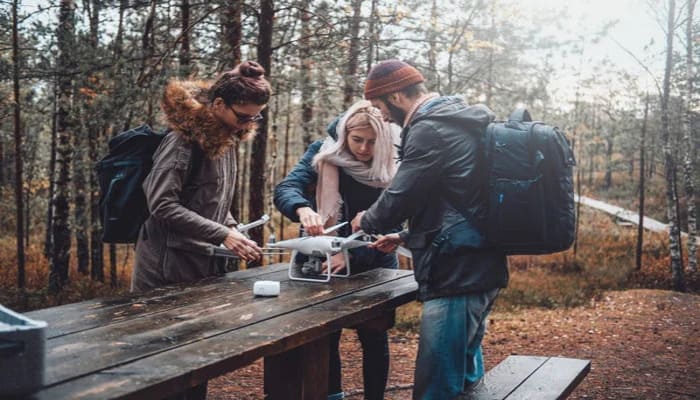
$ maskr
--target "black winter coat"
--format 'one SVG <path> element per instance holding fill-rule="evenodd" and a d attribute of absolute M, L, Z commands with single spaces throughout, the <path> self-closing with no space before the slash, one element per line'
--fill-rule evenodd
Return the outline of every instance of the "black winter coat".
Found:
<path fill-rule="evenodd" d="M 405 220 L 409 220 L 409 234 L 406 240 L 406 246 L 412 250 L 420 300 L 479 292 L 506 287 L 508 280 L 507 262 L 505 254 L 499 251 L 481 248 L 483 237 L 480 230 L 466 222 L 465 214 L 477 225 L 485 213 L 486 199 L 486 168 L 480 151 L 480 139 L 486 127 L 493 119 L 493 113 L 485 106 L 468 106 L 458 97 L 441 97 L 428 102 L 420 108 L 411 122 L 402 131 L 401 163 L 391 184 L 362 218 L 362 230 L 371 233 L 383 233 Z"/>

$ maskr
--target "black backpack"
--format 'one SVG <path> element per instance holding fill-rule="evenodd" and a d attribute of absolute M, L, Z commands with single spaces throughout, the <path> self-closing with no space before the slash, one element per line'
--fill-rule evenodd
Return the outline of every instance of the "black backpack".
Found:
<path fill-rule="evenodd" d="M 573 242 L 575 233 L 575 214 L 573 184 L 573 168 L 576 164 L 569 142 L 559 129 L 540 122 L 533 122 L 528 111 L 524 109 L 515 110 L 506 122 L 495 122 L 488 125 L 484 138 L 484 152 L 488 168 L 488 216 L 486 222 L 486 239 L 491 246 L 501 249 L 508 254 L 544 254 L 567 250 Z"/>
<path fill-rule="evenodd" d="M 149 216 L 145 195 L 142 188 L 142 184 L 152 167 L 153 162 L 152 158 L 159 145 L 168 132 L 157 133 L 153 131 L 149 125 L 143 125 L 120 133 L 109 140 L 109 153 L 96 164 L 96 170 L 100 188 L 99 210 L 103 227 L 103 242 L 110 243 L 135 243 L 142 225 Z M 197 146 L 193 146 L 192 163 L 191 171 L 195 170 L 203 157 L 201 149 Z"/>

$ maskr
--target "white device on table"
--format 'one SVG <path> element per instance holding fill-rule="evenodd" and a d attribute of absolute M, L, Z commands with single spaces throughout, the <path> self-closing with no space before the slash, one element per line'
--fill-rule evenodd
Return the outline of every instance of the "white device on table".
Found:
<path fill-rule="evenodd" d="M 255 281 L 253 288 L 253 292 L 255 296 L 278 296 L 280 292 L 280 282 L 276 281 Z"/>

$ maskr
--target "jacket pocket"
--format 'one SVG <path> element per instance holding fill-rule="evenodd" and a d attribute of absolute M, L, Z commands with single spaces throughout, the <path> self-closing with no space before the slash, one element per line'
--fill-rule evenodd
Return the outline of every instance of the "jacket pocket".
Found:
<path fill-rule="evenodd" d="M 425 283 L 429 281 L 434 255 L 433 246 L 430 245 L 432 241 L 440 231 L 440 229 L 435 229 L 427 231 L 415 233 L 410 233 L 406 241 L 406 247 L 410 249 L 412 253 L 415 269 L 414 273 L 416 281 L 420 283 Z"/>
<path fill-rule="evenodd" d="M 436 257 L 451 256 L 459 254 L 466 250 L 479 249 L 485 247 L 485 236 L 471 223 L 465 219 L 445 229 L 433 239 L 431 246 L 431 250 Z"/>

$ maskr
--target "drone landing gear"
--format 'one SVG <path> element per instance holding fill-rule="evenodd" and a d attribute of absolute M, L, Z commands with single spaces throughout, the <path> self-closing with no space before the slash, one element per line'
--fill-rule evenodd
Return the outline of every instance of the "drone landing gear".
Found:
<path fill-rule="evenodd" d="M 345 261 L 345 273 L 332 273 L 331 257 L 332 253 L 326 253 L 325 258 L 328 262 L 326 268 L 323 267 L 324 254 L 316 254 L 308 255 L 308 260 L 302 263 L 301 268 L 296 262 L 298 251 L 294 250 L 291 255 L 288 272 L 289 279 L 294 280 L 312 282 L 321 282 L 326 283 L 330 281 L 331 277 L 346 277 L 350 276 L 350 267 L 348 250 L 341 250 Z M 296 269 L 300 269 L 301 275 L 295 275 Z"/>

